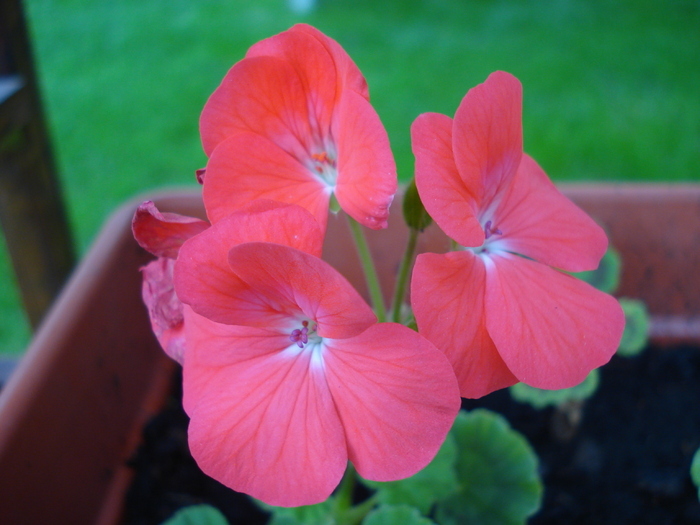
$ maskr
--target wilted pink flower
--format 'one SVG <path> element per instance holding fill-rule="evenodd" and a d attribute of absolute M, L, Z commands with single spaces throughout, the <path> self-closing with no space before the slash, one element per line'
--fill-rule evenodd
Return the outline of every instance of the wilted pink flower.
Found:
<path fill-rule="evenodd" d="M 262 41 L 252 47 L 244 59 L 233 66 L 205 105 L 200 121 L 200 128 L 204 150 L 210 157 L 204 177 L 203 195 L 208 217 L 215 222 L 254 199 L 263 198 L 300 205 L 310 211 L 325 231 L 331 196 L 335 195 L 341 208 L 363 225 L 375 229 L 386 228 L 389 210 L 397 185 L 395 165 L 385 130 L 370 103 L 365 78 L 340 45 L 313 27 L 300 24 L 280 34 Z"/>
<path fill-rule="evenodd" d="M 183 404 L 190 418 L 189 443 L 192 454 L 204 472 L 231 488 L 249 494 L 271 505 L 296 506 L 323 502 L 337 486 L 350 460 L 364 478 L 382 481 L 400 479 L 416 473 L 433 458 L 449 430 L 460 405 L 458 388 L 451 366 L 443 354 L 417 333 L 399 324 L 379 323 L 367 304 L 339 273 L 319 258 L 288 246 L 271 243 L 245 243 L 229 248 L 218 240 L 231 236 L 224 231 L 235 226 L 221 221 L 183 246 L 175 270 L 176 291 L 186 305 L 185 313 L 188 353 L 184 365 Z"/>
<path fill-rule="evenodd" d="M 183 307 L 174 290 L 172 281 L 174 264 L 181 245 L 188 239 L 209 227 L 208 223 L 199 219 L 172 213 L 161 213 L 152 201 L 147 201 L 138 206 L 132 221 L 132 232 L 138 244 L 158 258 L 142 268 L 143 276 L 142 295 L 144 302 L 148 309 L 152 330 L 166 354 L 177 362 L 182 363 L 184 352 Z"/>
<path fill-rule="evenodd" d="M 463 397 L 478 397 L 520 381 L 539 388 L 554 389 L 570 387 L 582 381 L 591 370 L 609 361 L 619 343 L 624 325 L 624 315 L 616 300 L 566 273 L 595 269 L 608 245 L 602 229 L 558 191 L 534 160 L 522 152 L 522 89 L 518 80 L 505 72 L 495 72 L 482 84 L 467 92 L 453 119 L 441 114 L 422 114 L 412 125 L 413 150 L 416 157 L 416 184 L 426 209 L 440 227 L 460 246 L 448 254 L 422 254 L 417 258 L 412 281 L 412 305 L 420 332 L 445 352 L 454 367 Z"/>

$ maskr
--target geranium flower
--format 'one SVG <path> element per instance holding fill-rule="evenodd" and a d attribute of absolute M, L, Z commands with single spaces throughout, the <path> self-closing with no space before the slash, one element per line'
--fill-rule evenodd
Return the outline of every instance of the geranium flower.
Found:
<path fill-rule="evenodd" d="M 137 208 L 132 223 L 133 234 L 138 244 L 158 258 L 142 268 L 143 277 L 142 296 L 147 307 L 153 331 L 166 354 L 179 363 L 183 364 L 185 349 L 185 339 L 183 305 L 176 293 L 173 284 L 173 271 L 180 248 L 184 242 L 209 228 L 207 221 L 172 213 L 161 213 L 152 201 L 146 201 Z M 238 212 L 222 219 L 223 226 L 236 225 L 222 230 L 226 235 L 212 241 L 225 244 L 227 248 L 239 243 L 254 241 L 266 241 L 287 244 L 320 257 L 322 246 L 322 232 L 312 216 L 301 207 L 264 200 L 259 200 L 251 203 Z M 284 223 L 288 228 L 279 228 Z"/>
<path fill-rule="evenodd" d="M 458 250 L 443 254 L 421 254 L 416 261 L 411 287 L 412 305 L 420 332 L 445 352 L 455 368 L 463 397 L 478 397 L 520 381 L 539 388 L 556 389 L 570 387 L 582 381 L 591 370 L 609 361 L 619 343 L 624 325 L 624 315 L 616 300 L 566 273 L 595 269 L 607 247 L 606 235 L 598 225 L 558 191 L 535 161 L 522 151 L 522 87 L 515 77 L 499 71 L 466 94 L 453 119 L 441 114 L 421 114 L 412 125 L 412 139 L 416 163 L 416 183 L 425 207 L 438 225 L 458 244 Z"/>
<path fill-rule="evenodd" d="M 200 119 L 200 127 L 204 151 L 210 156 L 203 179 L 203 196 L 209 219 L 214 222 L 254 199 L 263 198 L 301 205 L 311 212 L 325 231 L 331 196 L 335 195 L 340 207 L 361 224 L 374 229 L 386 228 L 390 204 L 397 189 L 396 170 L 387 135 L 369 100 L 366 82 L 359 70 L 339 44 L 312 27 L 303 24 L 254 45 L 243 59 L 232 67 L 206 104 Z"/>
<path fill-rule="evenodd" d="M 175 270 L 176 291 L 186 305 L 185 318 L 188 351 L 183 370 L 183 406 L 190 417 L 189 442 L 191 453 L 204 472 L 233 489 L 278 506 L 298 506 L 323 502 L 338 484 L 350 460 L 363 478 L 386 481 L 408 477 L 427 465 L 441 445 L 459 409 L 459 391 L 451 366 L 443 354 L 419 334 L 399 324 L 379 323 L 367 304 L 341 275 L 321 259 L 291 247 L 272 243 L 247 243 L 228 248 L 217 240 L 230 235 L 223 231 L 235 225 L 219 223 L 183 245 Z"/>

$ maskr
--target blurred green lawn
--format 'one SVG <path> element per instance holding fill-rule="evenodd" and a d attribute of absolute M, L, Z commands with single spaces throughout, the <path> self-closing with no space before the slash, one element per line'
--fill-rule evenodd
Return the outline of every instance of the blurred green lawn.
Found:
<path fill-rule="evenodd" d="M 206 162 L 198 140 L 198 115 L 207 97 L 233 63 L 242 57 L 249 45 L 301 21 L 314 25 L 340 42 L 362 69 L 369 83 L 373 102 L 388 129 L 402 180 L 412 176 L 409 125 L 420 112 L 437 111 L 452 115 L 465 92 L 500 68 L 518 76 L 525 86 L 525 147 L 555 180 L 635 180 L 684 181 L 700 179 L 700 3 L 696 0 L 656 1 L 508 0 L 320 0 L 312 13 L 295 15 L 284 0 L 25 0 L 46 108 L 71 221 L 82 254 L 110 211 L 124 200 L 140 192 L 165 185 L 194 185 L 194 171 Z M 28 342 L 29 332 L 18 299 L 4 246 L 0 246 L 0 352 L 21 352 Z"/>

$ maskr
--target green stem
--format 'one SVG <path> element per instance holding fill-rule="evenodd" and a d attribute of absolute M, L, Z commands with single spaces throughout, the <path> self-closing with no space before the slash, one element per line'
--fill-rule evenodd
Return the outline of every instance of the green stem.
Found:
<path fill-rule="evenodd" d="M 371 256 L 365 235 L 360 224 L 350 217 L 348 217 L 348 221 L 355 243 L 363 270 L 370 295 L 378 321 L 383 323 L 386 319 L 386 310 L 374 262 Z"/>
<path fill-rule="evenodd" d="M 348 462 L 348 467 L 338 488 L 335 494 L 335 506 L 333 514 L 338 525 L 359 525 L 372 508 L 377 504 L 377 499 L 376 494 L 359 504 L 353 506 L 353 497 L 358 478 L 357 472 L 352 464 Z"/>
<path fill-rule="evenodd" d="M 341 519 L 339 525 L 359 525 L 370 511 L 377 505 L 378 501 L 376 494 L 361 503 L 350 508 Z"/>
<path fill-rule="evenodd" d="M 410 227 L 408 243 L 400 267 L 392 304 L 392 321 L 397 323 L 401 322 L 401 309 L 404 299 L 406 291 L 406 286 L 410 269 L 414 258 L 414 254 L 417 242 L 419 231 Z"/>
<path fill-rule="evenodd" d="M 343 515 L 348 512 L 352 504 L 354 491 L 357 479 L 357 474 L 354 466 L 349 462 L 346 471 L 336 492 L 335 499 L 335 513 L 336 517 Z"/>

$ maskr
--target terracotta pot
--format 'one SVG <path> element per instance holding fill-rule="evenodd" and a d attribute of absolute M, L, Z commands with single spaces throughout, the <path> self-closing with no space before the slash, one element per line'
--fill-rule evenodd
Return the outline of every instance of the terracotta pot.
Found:
<path fill-rule="evenodd" d="M 132 477 L 128 462 L 137 447 L 144 423 L 158 410 L 169 388 L 174 365 L 160 350 L 150 330 L 145 307 L 141 304 L 139 268 L 151 258 L 131 238 L 130 221 L 140 198 L 126 204 L 112 216 L 46 318 L 26 354 L 0 396 L 0 523 L 16 524 L 73 523 L 119 524 L 124 493 Z M 700 262 L 700 186 L 622 185 L 567 185 L 563 190 L 607 229 L 613 245 L 621 252 L 624 267 L 619 295 L 644 299 L 652 316 L 652 338 L 657 345 L 684 342 L 700 343 L 700 279 L 696 272 Z M 383 280 L 388 297 L 407 235 L 397 209 L 388 230 L 368 234 Z M 349 278 L 361 291 L 365 287 L 342 217 L 330 219 L 324 257 Z M 203 216 L 201 201 L 197 189 L 151 196 L 161 210 Z M 420 238 L 419 251 L 447 249 L 447 239 L 433 226 Z"/>

